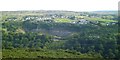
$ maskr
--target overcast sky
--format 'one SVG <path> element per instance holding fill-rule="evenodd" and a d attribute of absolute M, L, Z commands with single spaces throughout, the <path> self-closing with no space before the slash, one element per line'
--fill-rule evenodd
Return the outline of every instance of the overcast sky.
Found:
<path fill-rule="evenodd" d="M 62 10 L 77 11 L 90 11 L 105 10 L 117 10 L 118 8 L 118 3 L 120 0 L 0 0 L 0 11 L 9 11 L 24 10 Z"/>

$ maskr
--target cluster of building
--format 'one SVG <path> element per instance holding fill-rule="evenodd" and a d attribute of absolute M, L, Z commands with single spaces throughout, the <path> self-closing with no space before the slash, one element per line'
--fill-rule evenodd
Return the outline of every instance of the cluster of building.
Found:
<path fill-rule="evenodd" d="M 90 24 L 88 23 L 94 24 L 98 24 L 102 22 L 98 21 L 93 21 L 84 19 L 84 17 L 80 17 L 78 18 L 74 16 L 68 16 L 55 14 L 51 15 L 47 14 L 49 15 L 45 14 L 47 15 L 42 16 L 44 15 L 40 16 L 27 16 L 23 17 L 22 21 L 31 20 L 29 21 L 37 22 L 41 21 L 46 22 L 54 22 L 54 19 L 57 18 L 64 18 L 72 20 L 77 20 L 70 23 L 74 24 Z M 118 23 L 116 22 L 108 22 L 110 23 L 106 23 L 106 25 L 113 25 Z M 8 18 L 5 20 L 14 20 L 14 21 L 18 19 L 15 17 L 11 17 L 13 18 Z"/>

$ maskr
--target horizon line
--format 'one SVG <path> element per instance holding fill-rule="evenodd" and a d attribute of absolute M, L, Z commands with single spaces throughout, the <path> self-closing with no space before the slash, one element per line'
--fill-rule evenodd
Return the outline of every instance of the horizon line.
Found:
<path fill-rule="evenodd" d="M 39 10 L 0 10 L 1 11 L 65 11 L 78 12 L 88 12 L 101 11 L 119 11 L 117 10 L 92 10 L 88 11 L 90 10 L 86 11 L 80 11 L 68 10 L 53 10 L 55 9 L 51 10 L 47 10 L 41 9 Z"/>

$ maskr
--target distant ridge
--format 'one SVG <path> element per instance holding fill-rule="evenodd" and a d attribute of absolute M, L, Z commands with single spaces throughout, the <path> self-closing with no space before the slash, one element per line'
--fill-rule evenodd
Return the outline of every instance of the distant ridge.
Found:
<path fill-rule="evenodd" d="M 92 13 L 103 14 L 118 14 L 118 11 L 116 10 L 101 10 L 99 11 L 92 11 Z"/>

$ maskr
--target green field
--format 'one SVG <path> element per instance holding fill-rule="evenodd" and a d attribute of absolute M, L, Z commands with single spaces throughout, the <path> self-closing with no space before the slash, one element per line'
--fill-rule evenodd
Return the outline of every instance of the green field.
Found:
<path fill-rule="evenodd" d="M 0 58 L 2 58 L 2 52 L 0 52 Z"/>
<path fill-rule="evenodd" d="M 82 54 L 78 52 L 73 51 L 69 51 L 65 50 L 67 51 L 63 50 L 54 50 L 40 49 L 11 49 L 13 50 L 7 49 L 3 49 L 3 56 L 2 54 L 3 58 L 95 58 L 96 57 L 97 58 L 101 56 L 97 55 L 85 54 Z"/>
<path fill-rule="evenodd" d="M 63 18 L 58 18 L 54 19 L 55 22 L 62 23 L 70 23 L 74 21 L 74 20 Z"/>

